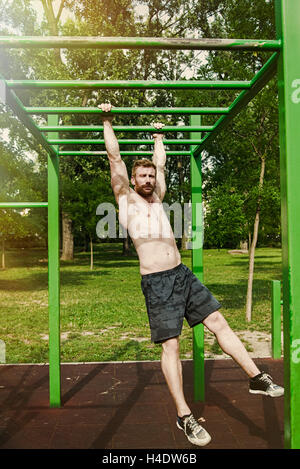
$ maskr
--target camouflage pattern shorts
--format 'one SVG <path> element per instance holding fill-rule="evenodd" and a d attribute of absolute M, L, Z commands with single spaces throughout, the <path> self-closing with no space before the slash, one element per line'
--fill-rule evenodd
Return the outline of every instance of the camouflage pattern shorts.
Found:
<path fill-rule="evenodd" d="M 142 290 L 145 297 L 147 310 L 151 332 L 151 341 L 155 343 L 160 343 L 167 339 L 181 335 L 184 316 L 191 328 L 200 323 L 210 314 L 218 310 L 221 306 L 208 289 L 198 279 L 188 267 L 181 263 L 173 269 L 142 275 L 141 284 Z"/>

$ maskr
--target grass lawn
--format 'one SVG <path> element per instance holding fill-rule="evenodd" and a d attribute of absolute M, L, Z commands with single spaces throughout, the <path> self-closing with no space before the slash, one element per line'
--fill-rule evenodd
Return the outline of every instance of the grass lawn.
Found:
<path fill-rule="evenodd" d="M 61 262 L 61 362 L 93 361 L 160 360 L 161 347 L 150 343 L 150 332 L 144 300 L 140 287 L 139 263 L 136 256 L 123 257 L 120 244 L 103 244 L 96 246 L 94 258 L 94 271 L 89 271 L 89 253 L 76 253 L 74 262 Z M 8 251 L 6 260 L 7 270 L 0 270 L 0 339 L 6 343 L 6 363 L 37 363 L 48 362 L 48 284 L 47 251 L 39 249 L 13 249 Z M 281 249 L 260 248 L 256 250 L 253 302 L 253 316 L 251 324 L 245 321 L 245 304 L 248 269 L 248 255 L 231 255 L 225 250 L 205 250 L 204 255 L 204 276 L 206 285 L 223 305 L 222 312 L 232 328 L 237 331 L 243 330 L 271 332 L 271 318 L 270 279 L 281 279 Z M 192 344 L 192 331 L 184 321 L 181 345 L 181 358 L 191 358 Z M 181 252 L 183 263 L 191 268 L 191 251 Z M 216 346 L 206 343 L 208 349 Z"/>

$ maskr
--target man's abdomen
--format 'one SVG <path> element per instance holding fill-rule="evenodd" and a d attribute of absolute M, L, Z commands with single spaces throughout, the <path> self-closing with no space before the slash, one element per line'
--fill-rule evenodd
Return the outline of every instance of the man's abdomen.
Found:
<path fill-rule="evenodd" d="M 140 261 L 140 272 L 142 275 L 171 269 L 177 266 L 181 261 L 181 257 L 176 245 L 175 239 L 171 240 L 172 239 L 165 240 L 161 239 L 157 240 L 144 240 L 138 239 L 135 245 Z"/>

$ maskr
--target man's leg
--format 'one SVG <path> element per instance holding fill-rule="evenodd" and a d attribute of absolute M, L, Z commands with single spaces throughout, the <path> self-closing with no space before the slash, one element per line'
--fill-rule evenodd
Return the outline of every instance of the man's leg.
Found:
<path fill-rule="evenodd" d="M 241 367 L 247 374 L 251 378 L 252 378 L 260 373 L 260 371 L 250 357 L 244 346 L 240 340 L 230 327 L 225 319 L 222 314 L 218 310 L 208 316 L 203 322 L 204 325 L 213 333 L 214 333 L 221 348 L 224 352 L 232 357 Z"/>
<path fill-rule="evenodd" d="M 249 355 L 241 341 L 229 326 L 227 322 L 220 312 L 216 311 L 207 317 L 203 322 L 203 323 L 210 331 L 214 333 L 223 351 L 232 357 L 237 362 L 250 378 L 249 383 L 249 392 L 255 394 L 261 394 L 273 397 L 281 397 L 284 393 L 284 388 L 274 383 L 271 376 L 264 372 L 261 373 Z"/>
<path fill-rule="evenodd" d="M 175 337 L 167 340 L 162 343 L 162 357 L 161 362 L 162 370 L 175 403 L 177 411 L 177 427 L 184 432 L 189 441 L 193 444 L 200 446 L 206 446 L 211 440 L 209 433 L 197 422 L 185 400 L 183 390 L 182 367 L 179 355 L 179 337 Z"/>
<path fill-rule="evenodd" d="M 192 413 L 186 402 L 184 395 L 183 390 L 182 367 L 179 355 L 179 337 L 174 337 L 163 342 L 162 346 L 161 365 L 163 373 L 176 406 L 178 416 L 180 417 Z"/>

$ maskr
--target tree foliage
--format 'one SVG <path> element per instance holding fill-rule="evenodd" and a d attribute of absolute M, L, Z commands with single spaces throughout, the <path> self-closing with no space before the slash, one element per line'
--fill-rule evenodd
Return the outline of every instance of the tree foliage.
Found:
<path fill-rule="evenodd" d="M 148 0 L 61 0 L 59 8 L 54 12 L 52 0 L 40 0 L 45 14 L 40 24 L 31 0 L 0 0 L 1 12 L 1 34 L 91 36 L 197 37 L 275 38 L 273 2 L 265 0 L 172 0 L 168 1 Z M 214 213 L 206 219 L 206 239 L 212 247 L 221 219 L 215 215 L 222 212 L 222 220 L 230 220 L 232 207 L 235 212 L 235 235 L 230 237 L 226 225 L 218 234 L 214 245 L 235 247 L 252 229 L 257 208 L 259 171 L 262 157 L 266 162 L 264 182 L 259 194 L 261 218 L 259 240 L 264 243 L 278 241 L 280 232 L 278 154 L 277 97 L 275 78 L 216 139 L 203 154 L 204 187 L 203 192 L 205 203 L 214 207 Z M 258 52 L 134 50 L 70 49 L 66 50 L 40 49 L 1 50 L 2 72 L 7 79 L 43 79 L 138 80 L 218 79 L 250 80 L 268 58 L 268 53 Z M 37 91 L 19 90 L 18 94 L 26 106 L 94 106 L 108 99 L 114 106 L 227 106 L 237 96 L 233 91 L 109 90 L 45 90 Z M 61 185 L 61 208 L 71 212 L 76 232 L 76 197 L 85 200 L 85 196 L 80 194 L 88 184 L 99 192 L 99 200 L 112 194 L 109 184 L 109 165 L 106 158 L 85 158 L 77 157 L 63 157 L 60 163 Z M 29 152 L 35 157 L 41 176 L 39 187 L 46 194 L 46 154 L 16 118 L 10 112 L 0 114 L 1 124 L 14 152 Z M 166 176 L 168 188 L 166 202 L 187 202 L 190 197 L 190 158 L 172 157 L 167 160 Z M 61 124 L 99 124 L 99 117 L 83 115 L 61 115 Z M 148 124 L 154 121 L 152 116 L 116 116 L 114 124 Z M 164 116 L 158 118 L 166 124 L 189 123 L 188 116 Z M 152 138 L 149 134 L 118 133 L 118 138 Z M 203 115 L 202 124 L 211 124 L 215 118 Z M 62 14 L 68 9 L 72 14 L 67 20 L 62 21 Z M 102 138 L 98 133 L 86 133 L 85 138 Z M 133 158 L 124 158 L 130 174 Z M 60 138 L 70 138 L 70 134 L 60 132 Z M 92 148 L 104 151 L 104 145 L 98 145 Z M 121 147 L 125 150 L 135 150 L 133 146 Z M 71 133 L 75 139 L 83 134 Z M 170 133 L 165 138 L 175 138 Z M 41 117 L 40 123 L 47 123 Z M 81 147 L 67 147 L 74 150 Z M 91 149 L 86 145 L 81 149 Z M 182 146 L 183 151 L 190 148 Z"/>

